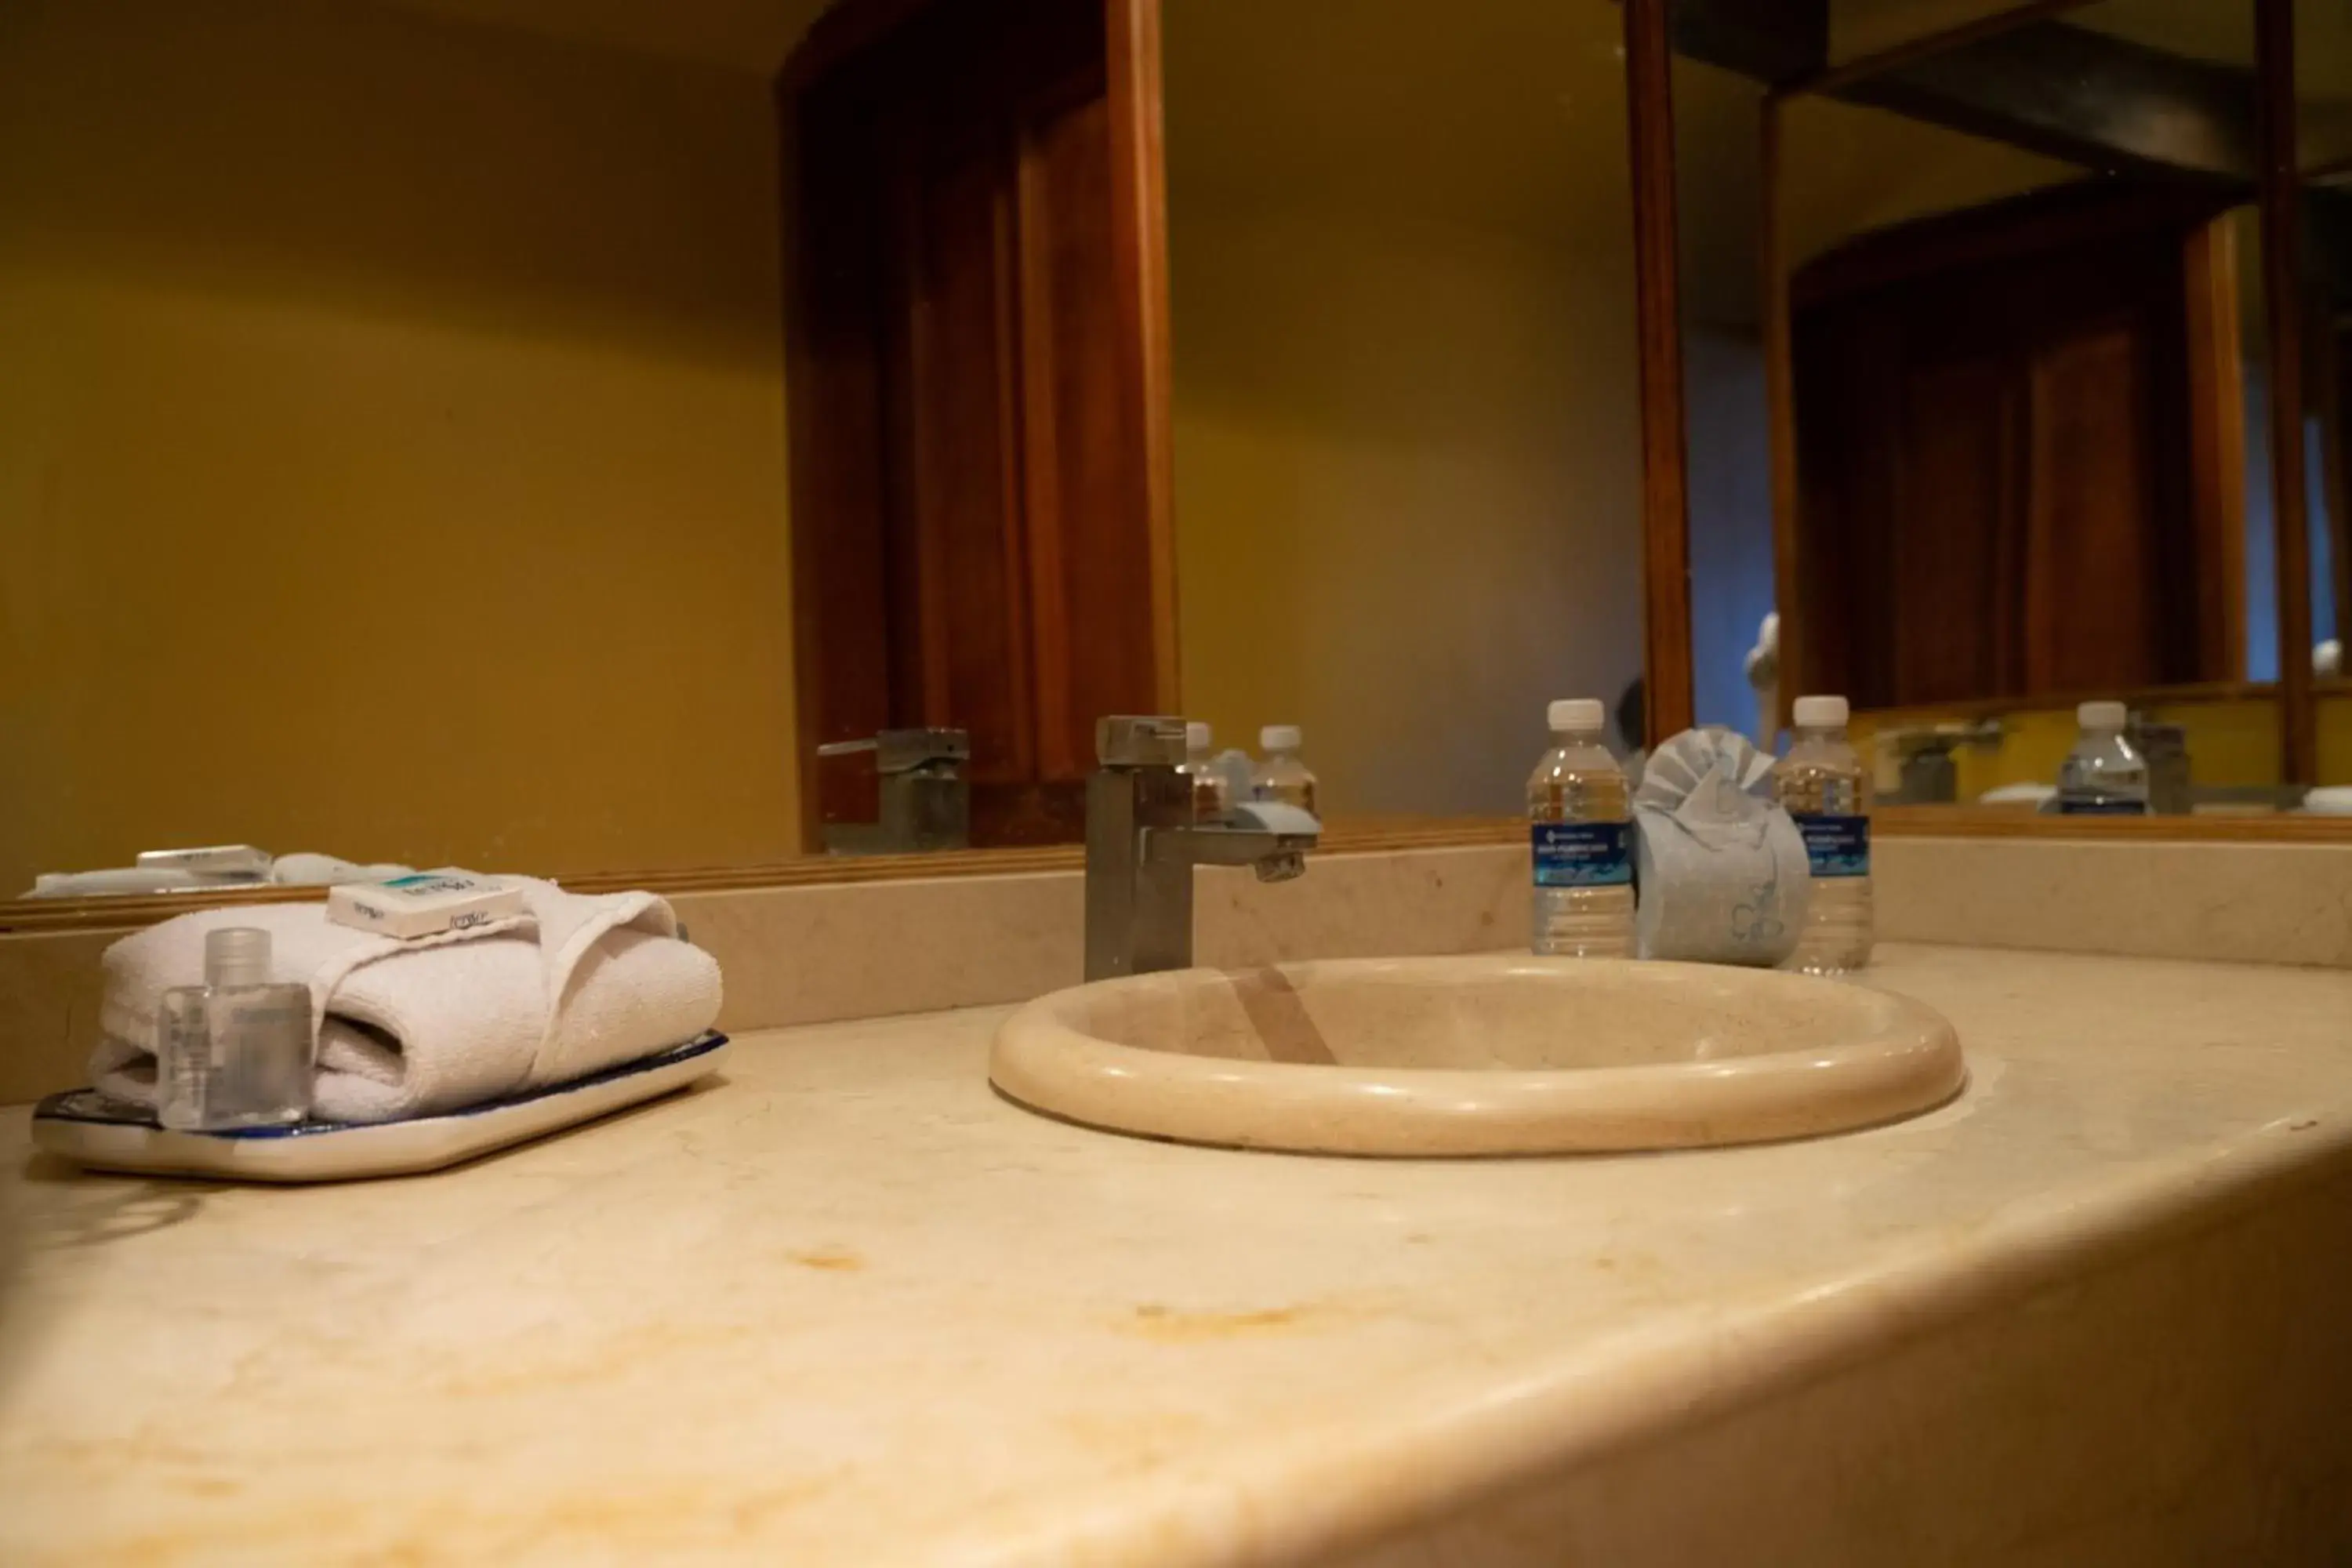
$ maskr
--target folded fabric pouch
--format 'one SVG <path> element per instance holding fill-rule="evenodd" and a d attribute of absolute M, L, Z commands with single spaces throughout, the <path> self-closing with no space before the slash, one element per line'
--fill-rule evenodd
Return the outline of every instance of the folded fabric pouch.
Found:
<path fill-rule="evenodd" d="M 531 879 L 507 879 L 525 890 L 526 913 L 459 932 L 405 942 L 330 923 L 321 904 L 268 905 L 202 911 L 163 922 L 116 942 L 104 954 L 103 1037 L 92 1055 L 93 1080 L 105 1094 L 136 1104 L 154 1104 L 156 1016 L 163 990 L 203 982 L 205 933 L 226 926 L 257 926 L 272 931 L 272 979 L 310 987 L 319 1042 L 313 1116 L 330 1121 L 375 1122 L 434 1114 L 584 1075 L 689 1041 L 715 1023 L 722 999 L 720 971 L 711 956 L 677 938 L 676 920 L 667 902 L 646 892 L 583 897 Z"/>

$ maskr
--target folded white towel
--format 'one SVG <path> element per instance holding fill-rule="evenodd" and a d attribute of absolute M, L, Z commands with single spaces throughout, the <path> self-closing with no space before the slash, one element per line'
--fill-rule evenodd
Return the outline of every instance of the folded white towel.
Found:
<path fill-rule="evenodd" d="M 163 989 L 202 982 L 204 934 L 221 926 L 258 925 L 273 932 L 273 979 L 309 985 L 320 1032 L 314 1114 L 326 1121 L 378 1121 L 436 1113 L 583 1075 L 681 1044 L 711 1026 L 721 1005 L 721 980 L 715 960 L 676 937 L 676 921 L 666 901 L 646 892 L 585 898 L 521 878 L 527 913 L 462 931 L 408 942 L 329 923 L 321 905 L 268 905 L 184 915 L 114 943 L 103 959 L 107 983 L 92 1074 L 102 1091 L 136 1103 L 153 1103 L 155 1015 Z"/>

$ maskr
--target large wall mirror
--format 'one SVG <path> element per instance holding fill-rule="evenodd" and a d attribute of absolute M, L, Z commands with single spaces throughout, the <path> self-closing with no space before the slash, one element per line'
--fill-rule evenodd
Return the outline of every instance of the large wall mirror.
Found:
<path fill-rule="evenodd" d="M 141 852 L 233 842 L 368 865 L 463 865 L 681 885 L 872 875 L 877 852 L 1072 845 L 1099 713 L 1177 710 L 1253 753 L 1263 725 L 1297 726 L 1335 846 L 1496 836 L 1517 811 L 1551 697 L 1601 698 L 1627 751 L 1692 715 L 1769 736 L 1800 686 L 1848 690 L 1892 801 L 2032 804 L 2067 743 L 2076 698 L 2122 697 L 2187 813 L 2308 813 L 2352 778 L 2345 444 L 2352 396 L 2352 26 L 2334 0 L 2095 0 L 2007 15 L 1968 0 L 1513 0 L 1255 7 L 1234 0 L 18 0 L 0 10 L 0 896 L 141 887 Z"/>
<path fill-rule="evenodd" d="M 1076 0 L 1001 5 L 700 0 L 576 7 L 552 0 L 23 0 L 0 19 L 0 534 L 8 562 L 0 708 L 0 896 L 150 889 L 216 872 L 128 869 L 142 851 L 238 843 L 349 861 L 617 876 L 825 875 L 870 852 L 1073 844 L 1099 713 L 1181 710 L 1254 754 L 1264 725 L 1297 726 L 1336 839 L 1510 816 L 1543 741 L 1546 700 L 1580 694 L 1639 713 L 1644 583 L 1622 18 L 1610 5 L 1481 0 L 1438 27 L 1406 0 L 1331 8 Z"/>
<path fill-rule="evenodd" d="M 2352 713 L 2337 700 L 2344 546 L 2341 375 L 2343 131 L 2352 95 L 2345 8 L 2324 0 L 2107 0 L 2038 5 L 1866 0 L 1737 7 L 1685 0 L 1675 8 L 1685 353 L 1690 392 L 1694 655 L 1701 717 L 1771 734 L 1797 689 L 1848 694 L 1885 804 L 2046 814 L 2084 700 L 2120 700 L 2150 767 L 2153 810 L 2167 816 L 2312 814 L 2336 809 Z"/>

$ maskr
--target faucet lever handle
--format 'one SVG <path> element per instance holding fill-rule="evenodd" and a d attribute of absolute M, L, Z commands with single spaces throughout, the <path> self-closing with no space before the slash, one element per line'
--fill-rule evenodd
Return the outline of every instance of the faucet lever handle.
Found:
<path fill-rule="evenodd" d="M 1177 767 L 1187 759 L 1186 722 L 1181 717 L 1114 715 L 1098 718 L 1095 732 L 1098 763 L 1105 768 Z"/>
<path fill-rule="evenodd" d="M 817 749 L 818 757 L 830 758 L 874 752 L 877 773 L 897 773 L 940 763 L 953 764 L 970 760 L 971 750 L 969 731 L 961 728 L 932 726 L 883 731 L 875 736 L 821 744 Z"/>

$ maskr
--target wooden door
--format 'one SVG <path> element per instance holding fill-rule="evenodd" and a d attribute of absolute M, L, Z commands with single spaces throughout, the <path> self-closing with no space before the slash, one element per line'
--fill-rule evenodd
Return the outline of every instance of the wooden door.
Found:
<path fill-rule="evenodd" d="M 2095 188 L 2030 198 L 1858 242 L 1801 273 L 1794 287 L 1794 378 L 1801 499 L 1797 526 L 1810 679 L 1869 708 L 2110 690 L 2243 677 L 2242 470 L 2233 274 L 2211 205 Z"/>
<path fill-rule="evenodd" d="M 882 35 L 787 79 L 794 199 L 786 203 L 797 249 L 791 303 L 794 554 L 803 770 L 816 744 L 906 725 L 959 725 L 972 733 L 973 842 L 986 846 L 1082 838 L 1082 793 L 1097 715 L 1156 710 L 1173 681 L 1164 510 L 1150 481 L 1149 441 L 1167 415 L 1121 337 L 1135 331 L 1138 283 L 1121 230 L 1157 225 L 1134 182 L 1117 178 L 1119 117 L 1147 110 L 1112 96 L 1105 11 L 1091 0 L 1036 0 L 1020 6 L 897 6 Z M 871 775 L 829 763 L 816 768 L 808 827 L 872 816 Z"/>

